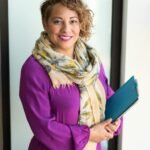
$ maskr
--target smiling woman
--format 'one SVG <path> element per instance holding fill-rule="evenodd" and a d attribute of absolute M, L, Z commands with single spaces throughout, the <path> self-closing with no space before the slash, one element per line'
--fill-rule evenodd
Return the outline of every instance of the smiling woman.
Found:
<path fill-rule="evenodd" d="M 19 95 L 25 112 L 26 117 L 33 133 L 33 136 L 29 146 L 29 150 L 58 150 L 58 145 L 60 146 L 59 150 L 101 150 L 101 141 L 112 139 L 114 136 L 119 134 L 121 127 L 121 120 L 119 119 L 112 123 L 111 119 L 105 120 L 105 104 L 107 99 L 114 93 L 109 84 L 105 73 L 103 65 L 95 49 L 86 43 L 87 38 L 89 38 L 92 24 L 92 11 L 80 0 L 76 1 L 64 0 L 46 0 L 41 6 L 42 21 L 44 29 L 36 42 L 31 55 L 26 60 L 23 65 L 21 70 L 20 89 Z"/>
<path fill-rule="evenodd" d="M 23 4 L 22 1 L 10 0 L 0 0 L 0 16 L 1 21 L 0 23 L 1 37 L 0 41 L 1 45 L 1 71 L 1 77 L 2 82 L 0 83 L 2 95 L 1 94 L 2 107 L 2 111 L 1 115 L 3 115 L 2 122 L 3 126 L 2 127 L 3 132 L 1 141 L 4 149 L 9 150 L 11 146 L 11 150 L 27 150 L 28 145 L 31 138 L 33 134 L 32 134 L 30 129 L 25 118 L 18 95 L 19 86 L 19 72 L 22 64 L 27 57 L 31 54 L 31 50 L 36 39 L 39 35 L 39 31 L 43 30 L 42 25 L 40 18 L 40 13 L 39 9 L 40 3 L 44 0 L 31 1 L 27 0 Z M 119 0 L 113 4 L 116 14 L 112 15 L 112 0 L 105 1 L 101 0 L 89 1 L 84 0 L 90 7 L 94 12 L 94 27 L 92 31 L 92 37 L 88 42 L 96 48 L 100 52 L 105 68 L 107 74 L 109 77 L 110 59 L 111 27 L 111 16 L 117 16 L 116 21 L 120 20 L 118 18 L 118 14 L 122 14 L 117 12 L 121 7 L 116 8 L 115 6 L 119 4 Z M 81 26 L 81 21 L 84 21 L 89 15 L 83 16 L 78 12 L 78 19 Z M 82 22 L 83 27 L 80 27 L 80 38 L 83 35 L 84 27 L 88 27 Z M 113 33 L 117 34 L 121 34 L 118 31 L 118 26 L 121 25 L 117 23 L 113 23 L 113 29 L 117 24 L 117 30 Z M 116 39 L 116 44 L 120 44 L 115 36 L 113 38 L 112 45 Z M 63 105 L 64 111 L 66 110 L 65 103 L 60 103 L 60 109 Z M 72 113 L 69 114 L 71 119 L 74 113 L 74 108 Z M 9 21 L 9 39 L 8 36 L 8 19 Z M 68 10 L 75 10 L 76 7 L 72 5 L 72 9 Z M 41 112 L 41 107 L 38 107 L 38 111 Z M 116 74 L 117 66 L 116 69 L 113 69 Z M 117 81 L 120 80 L 116 75 Z M 117 145 L 115 148 L 111 148 L 117 150 Z M 43 128 L 40 128 L 39 131 L 43 130 Z M 114 47 L 113 49 L 115 50 L 118 48 Z M 68 93 L 64 93 L 64 95 L 68 95 Z M 33 72 L 34 67 L 30 72 Z M 58 96 L 61 93 L 57 92 Z M 53 95 L 48 95 L 49 98 Z M 55 2 L 52 0 L 48 2 Z M 89 17 L 87 20 L 90 22 Z M 9 95 L 9 89 L 10 91 L 10 98 Z M 36 100 L 32 103 L 35 104 Z M 67 121 L 71 124 L 70 120 Z M 79 11 L 80 7 L 77 7 Z M 116 60 L 116 54 L 114 59 Z M 41 87 L 45 89 L 45 86 Z M 10 73 L 10 79 L 9 76 L 9 71 Z M 113 68 L 115 66 L 112 64 Z M 36 81 L 38 79 L 34 78 Z M 36 94 L 35 98 L 38 96 Z M 66 102 L 71 102 L 70 100 Z M 53 114 L 55 119 L 55 114 Z M 73 97 L 71 94 L 71 98 Z M 63 136 L 62 141 L 64 137 Z"/>

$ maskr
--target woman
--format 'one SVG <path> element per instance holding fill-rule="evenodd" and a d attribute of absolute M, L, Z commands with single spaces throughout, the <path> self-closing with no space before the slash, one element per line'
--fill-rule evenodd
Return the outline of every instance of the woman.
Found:
<path fill-rule="evenodd" d="M 92 13 L 82 1 L 64 0 L 46 0 L 41 6 L 41 10 L 43 26 L 45 31 L 42 32 L 40 38 L 37 40 L 31 56 L 26 61 L 23 66 L 21 71 L 20 92 L 20 96 L 26 116 L 34 135 L 29 146 L 29 150 L 101 150 L 100 142 L 104 140 L 108 140 L 119 133 L 121 127 L 119 118 L 116 122 L 111 123 L 111 119 L 104 121 L 105 101 L 114 93 L 108 84 L 103 67 L 94 49 L 87 45 L 85 42 L 89 37 L 92 24 Z"/>

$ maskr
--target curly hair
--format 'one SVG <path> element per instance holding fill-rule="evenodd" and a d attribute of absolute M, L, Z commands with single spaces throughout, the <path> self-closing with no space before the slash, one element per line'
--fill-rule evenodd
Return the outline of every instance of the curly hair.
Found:
<path fill-rule="evenodd" d="M 70 9 L 71 10 L 75 11 L 78 15 L 80 24 L 81 24 L 80 37 L 84 39 L 84 40 L 88 40 L 91 34 L 91 28 L 93 25 L 93 14 L 92 10 L 91 10 L 80 0 L 46 0 L 42 3 L 41 8 L 41 12 L 42 20 L 43 22 L 47 22 L 51 14 L 52 9 L 55 4 L 60 3 L 64 6 Z"/>

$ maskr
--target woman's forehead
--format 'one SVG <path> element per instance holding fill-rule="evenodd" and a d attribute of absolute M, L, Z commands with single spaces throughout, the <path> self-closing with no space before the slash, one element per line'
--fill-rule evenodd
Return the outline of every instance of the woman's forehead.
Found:
<path fill-rule="evenodd" d="M 75 10 L 71 10 L 71 9 L 65 6 L 60 3 L 55 4 L 52 8 L 52 10 L 50 16 L 51 17 L 59 17 L 57 16 L 61 17 L 65 17 L 63 16 L 70 17 L 68 18 L 74 17 L 78 18 L 78 15 L 76 11 Z"/>

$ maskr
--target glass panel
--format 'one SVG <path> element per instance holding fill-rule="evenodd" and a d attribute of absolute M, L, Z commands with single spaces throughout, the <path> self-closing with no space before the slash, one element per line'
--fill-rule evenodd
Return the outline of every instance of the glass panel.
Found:
<path fill-rule="evenodd" d="M 9 0 L 9 39 L 10 53 L 9 51 L 10 57 L 10 81 L 11 115 L 11 150 L 27 150 L 32 133 L 25 118 L 25 116 L 18 96 L 19 90 L 20 69 L 25 59 L 30 55 L 34 45 L 35 41 L 39 35 L 42 30 L 41 18 L 39 9 L 40 5 L 43 0 L 31 0 L 33 1 L 27 0 L 26 1 L 20 0 Z M 93 34 L 89 43 L 98 50 L 100 56 L 105 67 L 106 73 L 109 78 L 110 66 L 110 58 L 111 24 L 111 10 L 112 4 L 111 0 L 97 0 L 93 1 L 86 1 L 95 14 L 94 19 L 94 23 Z M 107 141 L 104 145 L 103 150 L 107 150 Z"/>

